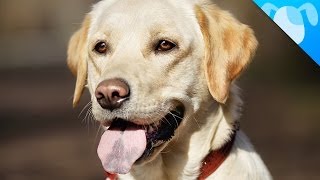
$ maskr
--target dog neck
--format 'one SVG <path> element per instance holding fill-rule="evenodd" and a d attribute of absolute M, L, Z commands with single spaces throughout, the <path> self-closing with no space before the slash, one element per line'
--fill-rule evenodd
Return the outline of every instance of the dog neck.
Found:
<path fill-rule="evenodd" d="M 226 146 L 227 146 L 228 151 L 230 150 L 233 144 L 233 140 L 234 133 L 237 129 L 237 123 L 233 117 L 232 112 L 229 112 L 229 108 L 219 105 L 217 110 L 206 117 L 206 123 L 202 126 L 200 130 L 193 133 L 190 138 L 190 142 L 187 155 L 188 159 L 184 167 L 181 179 L 197 179 L 202 172 L 200 170 L 206 157 L 212 152 L 218 152 Z M 223 156 L 227 155 L 229 152 L 223 155 Z M 231 145 L 227 143 L 232 142 Z M 217 163 L 220 164 L 224 161 Z"/>

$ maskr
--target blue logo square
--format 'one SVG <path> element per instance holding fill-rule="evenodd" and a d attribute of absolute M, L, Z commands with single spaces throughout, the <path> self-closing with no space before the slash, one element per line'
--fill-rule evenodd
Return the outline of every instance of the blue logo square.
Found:
<path fill-rule="evenodd" d="M 318 0 L 260 0 L 254 0 L 255 3 L 276 23 L 285 33 L 307 53 L 310 57 L 320 65 L 320 24 L 319 20 L 320 6 L 320 1 Z"/>

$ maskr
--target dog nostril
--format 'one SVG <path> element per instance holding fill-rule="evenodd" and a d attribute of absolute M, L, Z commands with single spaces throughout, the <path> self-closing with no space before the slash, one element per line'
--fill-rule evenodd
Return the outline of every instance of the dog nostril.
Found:
<path fill-rule="evenodd" d="M 116 91 L 112 92 L 112 96 L 111 94 L 112 98 L 116 97 L 120 97 L 120 95 L 118 91 Z"/>
<path fill-rule="evenodd" d="M 101 100 L 101 99 L 105 98 L 104 94 L 100 92 L 99 92 L 95 94 L 97 95 L 96 96 L 97 100 Z"/>

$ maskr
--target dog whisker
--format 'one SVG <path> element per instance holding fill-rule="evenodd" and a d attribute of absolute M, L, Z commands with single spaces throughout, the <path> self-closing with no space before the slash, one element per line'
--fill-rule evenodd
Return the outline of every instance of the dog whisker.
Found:
<path fill-rule="evenodd" d="M 168 113 L 171 114 L 175 120 L 177 127 L 179 126 L 178 123 L 177 119 L 175 118 L 178 117 L 179 119 L 183 119 L 179 117 L 170 112 Z"/>
<path fill-rule="evenodd" d="M 102 124 L 100 124 L 97 130 L 94 141 L 94 145 L 98 140 L 99 134 L 104 133 L 100 131 L 104 130 L 103 129 L 102 126 L 103 128 Z"/>
<path fill-rule="evenodd" d="M 91 104 L 92 106 L 92 102 L 91 101 L 87 103 L 83 108 L 79 114 L 78 117 L 80 117 L 86 108 L 88 108 Z"/>
<path fill-rule="evenodd" d="M 166 117 L 164 117 L 163 120 L 165 120 L 171 127 L 172 125 Z"/>
<path fill-rule="evenodd" d="M 88 117 L 90 116 L 91 107 L 90 106 L 87 110 L 86 114 L 84 118 L 84 122 L 87 124 L 89 124 L 89 120 L 90 121 Z"/>
<path fill-rule="evenodd" d="M 193 119 L 197 125 L 199 129 L 201 128 L 199 123 L 195 117 L 193 117 Z"/>

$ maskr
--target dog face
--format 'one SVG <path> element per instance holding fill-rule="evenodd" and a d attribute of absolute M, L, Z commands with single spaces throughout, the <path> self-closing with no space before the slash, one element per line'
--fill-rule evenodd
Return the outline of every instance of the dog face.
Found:
<path fill-rule="evenodd" d="M 143 148 L 123 161 L 128 161 L 128 165 L 107 165 L 110 171 L 118 173 L 125 173 L 131 169 L 123 166 L 130 166 L 152 160 L 163 150 L 174 136 L 175 132 L 188 126 L 188 121 L 208 103 L 218 102 L 224 104 L 227 100 L 231 83 L 247 65 L 256 47 L 257 43 L 251 29 L 235 20 L 230 14 L 221 10 L 209 3 L 197 4 L 190 1 L 183 2 L 170 0 L 158 1 L 136 0 L 110 0 L 97 2 L 91 13 L 87 15 L 80 30 L 74 34 L 69 43 L 68 56 L 68 64 L 72 72 L 77 75 L 77 79 L 74 97 L 74 106 L 78 103 L 85 84 L 91 93 L 92 112 L 96 120 L 101 121 L 103 125 L 109 128 L 110 133 L 106 135 L 109 139 L 120 136 L 125 137 L 121 144 L 125 146 L 131 146 L 136 149 Z M 145 135 L 145 139 L 133 146 L 129 136 L 140 138 L 138 131 Z M 116 138 L 111 143 L 114 150 L 118 142 Z M 119 131 L 121 135 L 110 134 L 112 131 Z M 110 160 L 110 156 L 102 157 Z M 138 132 L 130 134 L 131 130 Z M 125 148 L 121 148 L 126 154 Z"/>

